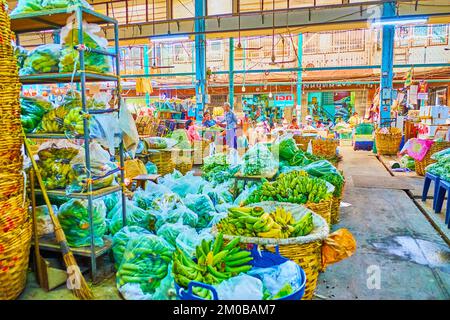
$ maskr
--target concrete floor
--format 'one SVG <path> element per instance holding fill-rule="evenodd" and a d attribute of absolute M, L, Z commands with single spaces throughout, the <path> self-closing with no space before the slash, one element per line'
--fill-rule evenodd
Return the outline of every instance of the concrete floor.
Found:
<path fill-rule="evenodd" d="M 352 175 L 375 175 L 381 179 L 391 176 L 384 166 L 371 152 L 356 151 L 344 146 L 341 150 L 344 159 L 342 165 L 347 181 L 343 202 L 351 203 L 351 207 L 341 208 L 341 222 L 332 229 L 347 228 L 354 234 L 358 244 L 356 253 L 351 257 L 327 268 L 326 272 L 320 275 L 316 293 L 328 299 L 450 299 L 450 248 L 417 207 L 405 191 L 389 189 L 355 188 L 352 184 Z"/>
<path fill-rule="evenodd" d="M 391 175 L 372 153 L 363 151 L 354 151 L 349 147 L 340 147 L 344 159 L 341 166 L 346 176 L 347 182 L 343 201 L 351 204 L 351 207 L 341 208 L 341 222 L 332 229 L 347 228 L 354 234 L 358 244 L 356 253 L 351 257 L 327 268 L 326 272 L 321 274 L 316 292 L 318 299 L 450 299 L 450 249 L 439 234 L 432 226 L 404 190 L 356 188 L 352 185 L 352 175 L 375 175 L 382 179 Z M 62 287 L 47 294 L 37 286 L 33 274 L 30 273 L 27 288 L 19 299 L 74 299 L 70 292 Z M 92 288 L 97 299 L 120 299 L 112 277 Z"/>

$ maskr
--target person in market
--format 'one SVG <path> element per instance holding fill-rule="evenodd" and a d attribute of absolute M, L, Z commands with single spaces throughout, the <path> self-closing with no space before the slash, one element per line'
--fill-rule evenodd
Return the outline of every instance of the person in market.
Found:
<path fill-rule="evenodd" d="M 237 139 L 236 130 L 238 121 L 236 116 L 232 110 L 230 104 L 227 102 L 225 102 L 223 108 L 225 112 L 225 118 L 220 124 L 226 129 L 224 135 L 225 133 L 225 141 L 227 145 L 231 148 L 237 149 Z"/>
<path fill-rule="evenodd" d="M 316 123 L 316 128 L 319 130 L 325 130 L 325 125 L 321 122 L 323 121 L 318 120 Z"/>
<path fill-rule="evenodd" d="M 185 125 L 187 131 L 188 137 L 191 142 L 201 140 L 201 138 L 197 130 L 196 129 L 194 122 L 192 120 L 188 120 Z"/>
<path fill-rule="evenodd" d="M 332 131 L 334 128 L 334 124 L 333 122 L 329 117 L 326 122 L 325 128 L 330 131 Z"/>
<path fill-rule="evenodd" d="M 202 125 L 207 128 L 214 126 L 216 123 L 216 121 L 211 118 L 211 116 L 209 112 L 205 112 L 203 116 Z"/>
<path fill-rule="evenodd" d="M 300 128 L 297 121 L 297 118 L 294 117 L 291 122 L 291 123 L 288 128 L 288 129 L 295 130 L 299 130 Z"/>
<path fill-rule="evenodd" d="M 313 126 L 313 120 L 312 116 L 308 115 L 305 117 L 306 123 L 303 127 L 303 130 L 313 130 L 317 129 Z"/>
<path fill-rule="evenodd" d="M 350 117 L 348 122 L 352 128 L 356 127 L 357 125 L 361 123 L 361 118 L 360 120 L 359 116 L 357 112 L 354 112 L 352 116 Z"/>

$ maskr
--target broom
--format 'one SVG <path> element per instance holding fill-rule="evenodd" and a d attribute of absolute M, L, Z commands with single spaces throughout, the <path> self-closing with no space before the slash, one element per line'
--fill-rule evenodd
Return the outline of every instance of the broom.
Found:
<path fill-rule="evenodd" d="M 71 289 L 75 296 L 81 299 L 93 299 L 93 294 L 91 290 L 83 276 L 72 252 L 71 252 L 64 233 L 56 216 L 53 211 L 49 198 L 38 167 L 29 148 L 29 145 L 25 136 L 24 142 L 26 151 L 29 156 L 39 184 L 51 218 L 54 228 L 56 239 L 60 246 L 63 255 L 63 259 L 67 269 L 69 278 L 75 280 L 75 283 L 70 283 L 69 289 Z"/>

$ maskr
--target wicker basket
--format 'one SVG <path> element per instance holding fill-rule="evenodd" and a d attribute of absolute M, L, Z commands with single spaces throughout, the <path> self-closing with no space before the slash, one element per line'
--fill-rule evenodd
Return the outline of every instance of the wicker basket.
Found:
<path fill-rule="evenodd" d="M 329 225 L 331 222 L 331 213 L 332 199 L 328 199 L 330 200 L 323 200 L 319 203 L 307 203 L 306 206 L 310 210 L 324 218 Z"/>
<path fill-rule="evenodd" d="M 324 157 L 330 158 L 335 157 L 337 152 L 337 148 L 339 145 L 339 141 L 334 139 L 316 139 L 312 141 L 312 150 L 314 155 Z"/>
<path fill-rule="evenodd" d="M 158 170 L 158 174 L 162 175 L 166 175 L 167 174 L 172 173 L 175 168 L 175 164 L 172 159 L 172 155 L 170 150 L 149 150 L 148 155 L 148 160 L 155 164 Z"/>
<path fill-rule="evenodd" d="M 174 168 L 184 175 L 193 169 L 193 161 L 192 157 L 188 157 L 185 156 L 177 158 L 177 161 Z"/>
<path fill-rule="evenodd" d="M 209 154 L 209 147 L 211 143 L 210 141 L 203 139 L 205 140 L 194 140 L 193 144 L 194 152 L 194 158 L 193 160 L 195 164 L 199 164 L 199 165 L 203 164 L 203 158 L 207 157 Z"/>
<path fill-rule="evenodd" d="M 317 283 L 319 272 L 322 268 L 322 245 L 324 240 L 328 237 L 329 231 L 329 227 L 325 220 L 318 215 L 313 213 L 314 229 L 308 236 L 284 239 L 277 239 L 250 237 L 246 237 L 240 236 L 242 247 L 247 247 L 250 245 L 258 245 L 271 251 L 275 251 L 277 246 L 281 255 L 293 261 L 302 267 L 306 275 L 306 286 L 305 293 L 302 300 L 308 300 L 312 299 Z M 267 211 L 273 211 L 276 207 L 281 205 L 287 210 L 291 212 L 296 220 L 310 210 L 302 206 L 294 204 L 273 202 L 261 202 L 250 205 L 253 206 L 261 206 Z M 224 235 L 225 241 L 230 241 L 237 236 Z M 217 229 L 213 228 L 213 234 L 217 233 Z"/>
<path fill-rule="evenodd" d="M 310 141 L 316 139 L 316 137 L 314 136 L 308 136 L 294 135 L 293 137 L 298 147 L 303 151 L 307 151 L 308 145 Z"/>
<path fill-rule="evenodd" d="M 426 174 L 425 168 L 429 165 L 436 162 L 435 160 L 431 159 L 431 157 L 433 154 L 445 149 L 450 148 L 450 142 L 443 141 L 441 142 L 434 142 L 424 158 L 420 161 L 415 160 L 415 170 L 418 175 L 423 176 Z"/>
<path fill-rule="evenodd" d="M 341 193 L 339 196 L 333 196 L 332 200 L 331 209 L 331 224 L 337 224 L 340 220 L 340 204 L 342 200 L 345 186 L 345 181 L 344 184 L 342 188 Z"/>
<path fill-rule="evenodd" d="M 385 155 L 396 155 L 399 150 L 402 138 L 402 133 L 401 129 L 397 128 L 389 128 L 389 133 L 382 133 L 381 130 L 383 129 L 377 129 L 375 136 L 376 147 L 378 154 Z"/>
<path fill-rule="evenodd" d="M 5 213 L 0 215 L 0 240 L 4 233 L 6 233 L 16 228 L 24 223 L 27 219 L 27 213 L 25 207 L 24 194 L 19 194 L 11 197 L 4 201 L 0 201 L 0 212 Z"/>
<path fill-rule="evenodd" d="M 11 231 L 0 236 L 0 300 L 11 300 L 18 297 L 25 287 L 30 250 L 32 230 L 32 224 L 31 219 L 27 219 L 23 224 Z"/>

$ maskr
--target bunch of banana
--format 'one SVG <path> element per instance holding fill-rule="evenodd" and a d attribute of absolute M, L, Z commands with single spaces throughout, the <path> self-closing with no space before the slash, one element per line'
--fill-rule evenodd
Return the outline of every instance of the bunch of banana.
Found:
<path fill-rule="evenodd" d="M 252 259 L 250 252 L 240 249 L 238 246 L 240 239 L 236 238 L 226 245 L 223 240 L 223 234 L 219 233 L 214 242 L 210 241 L 202 240 L 201 244 L 196 247 L 196 254 L 197 262 L 195 262 L 182 251 L 179 249 L 174 253 L 173 268 L 173 272 L 176 283 L 186 288 L 190 281 L 195 281 L 213 285 L 221 283 L 221 282 L 239 274 L 250 270 L 252 266 L 248 264 Z M 196 287 L 192 290 L 195 294 L 205 299 L 211 299 L 211 292 L 203 288 Z"/>
<path fill-rule="evenodd" d="M 70 110 L 67 114 L 64 119 L 64 125 L 66 129 L 70 131 L 79 134 L 83 134 L 84 132 L 83 119 L 82 109 L 79 107 Z"/>
<path fill-rule="evenodd" d="M 332 196 L 328 191 L 326 183 L 324 180 L 317 178 L 312 178 L 304 171 L 292 171 L 292 172 L 280 174 L 276 181 L 272 182 L 264 182 L 258 189 L 253 192 L 245 202 L 247 204 L 263 201 L 271 201 L 286 202 L 304 204 L 308 202 L 317 203 L 325 199 L 327 199 Z"/>
<path fill-rule="evenodd" d="M 313 218 L 311 212 L 307 212 L 297 223 L 294 224 L 294 230 L 292 234 L 293 237 L 298 237 L 308 235 L 314 229 Z"/>
<path fill-rule="evenodd" d="M 60 133 L 64 131 L 64 120 L 70 109 L 63 106 L 59 106 L 46 113 L 43 117 L 40 126 L 37 130 L 39 132 L 56 133 Z"/>

